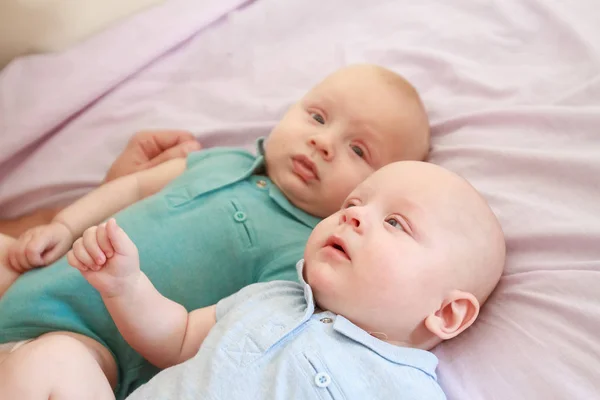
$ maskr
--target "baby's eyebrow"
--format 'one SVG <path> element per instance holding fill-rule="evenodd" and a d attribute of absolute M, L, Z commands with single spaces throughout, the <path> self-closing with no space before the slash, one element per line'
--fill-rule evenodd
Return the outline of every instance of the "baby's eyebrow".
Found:
<path fill-rule="evenodd" d="M 315 105 L 319 107 L 326 108 L 331 108 L 332 104 L 334 104 L 334 102 L 328 95 L 324 94 L 315 94 L 311 96 L 310 96 L 305 99 L 305 102 L 309 105 Z"/>

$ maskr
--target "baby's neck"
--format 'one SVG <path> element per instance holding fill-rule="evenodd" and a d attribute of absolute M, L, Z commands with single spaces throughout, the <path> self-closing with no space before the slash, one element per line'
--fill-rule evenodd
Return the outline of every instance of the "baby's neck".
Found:
<path fill-rule="evenodd" d="M 390 340 L 387 334 L 383 332 L 374 331 L 370 331 L 362 327 L 357 324 L 354 324 L 368 333 L 372 336 L 380 340 L 393 345 L 403 347 L 415 347 L 406 343 L 394 340 Z M 315 303 L 315 309 L 314 313 L 317 314 L 328 311 L 321 308 Z"/>
<path fill-rule="evenodd" d="M 395 346 L 420 349 L 429 351 L 439 343 L 439 338 L 428 335 L 417 342 L 409 340 L 400 340 L 397 338 L 392 338 L 384 332 L 374 329 L 369 329 L 352 321 L 351 322 L 369 334 L 377 339 Z M 325 312 L 330 310 L 322 309 L 319 305 L 315 303 L 315 314 Z"/>

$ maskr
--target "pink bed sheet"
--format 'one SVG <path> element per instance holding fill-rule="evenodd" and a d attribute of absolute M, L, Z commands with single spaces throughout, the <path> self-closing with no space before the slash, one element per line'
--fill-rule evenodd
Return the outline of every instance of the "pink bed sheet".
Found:
<path fill-rule="evenodd" d="M 406 75 L 421 91 L 433 124 L 432 161 L 464 175 L 486 196 L 504 225 L 509 251 L 505 274 L 477 323 L 462 336 L 437 348 L 440 380 L 450 399 L 600 399 L 600 381 L 595 379 L 600 368 L 600 209 L 600 40 L 600 15 L 595 0 L 579 0 L 568 3 L 550 0 L 507 0 L 502 2 L 377 0 L 368 2 L 358 0 L 220 1 L 173 0 L 142 13 L 66 52 L 54 55 L 32 56 L 14 62 L 0 74 L 0 217 L 15 216 L 39 206 L 69 201 L 96 185 L 133 132 L 148 128 L 183 128 L 193 130 L 205 145 L 251 145 L 255 137 L 267 134 L 286 107 L 326 73 L 346 63 L 366 61 L 383 64 Z"/>

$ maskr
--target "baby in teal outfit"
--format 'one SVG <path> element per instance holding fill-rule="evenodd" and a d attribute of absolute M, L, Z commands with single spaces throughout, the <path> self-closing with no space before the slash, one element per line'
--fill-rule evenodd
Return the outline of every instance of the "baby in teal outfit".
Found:
<path fill-rule="evenodd" d="M 121 178 L 100 187 L 58 214 L 52 223 L 29 231 L 0 251 L 0 281 L 16 280 L 0 298 L 0 393 L 15 393 L 21 399 L 82 398 L 114 392 L 121 399 L 158 372 L 128 345 L 117 330 L 100 297 L 78 272 L 68 266 L 65 255 L 77 237 L 86 243 L 98 243 L 98 247 L 78 256 L 79 261 L 92 271 L 105 264 L 107 255 L 102 249 L 106 239 L 89 228 L 113 216 L 138 246 L 143 271 L 160 292 L 191 310 L 210 305 L 252 283 L 283 279 L 295 280 L 295 263 L 300 258 L 311 230 L 319 220 L 336 212 L 347 195 L 362 181 L 380 167 L 397 160 L 424 160 L 429 147 L 429 130 L 426 114 L 417 93 L 408 82 L 389 70 L 374 65 L 356 65 L 341 69 L 326 78 L 292 106 L 264 143 L 259 141 L 258 156 L 237 149 L 212 149 L 191 154 L 187 160 L 172 160 L 154 168 Z M 99 373 L 106 377 L 92 387 L 86 376 Z"/>

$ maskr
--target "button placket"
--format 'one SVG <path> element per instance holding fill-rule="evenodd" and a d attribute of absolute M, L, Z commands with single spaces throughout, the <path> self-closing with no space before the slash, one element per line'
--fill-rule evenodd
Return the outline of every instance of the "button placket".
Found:
<path fill-rule="evenodd" d="M 344 398 L 339 389 L 335 381 L 335 373 L 327 365 L 320 355 L 320 350 L 308 348 L 303 354 L 308 364 L 307 366 L 309 374 L 306 375 L 310 383 L 318 388 L 326 390 L 329 394 L 329 398 Z"/>
<path fill-rule="evenodd" d="M 255 242 L 253 230 L 251 222 L 251 212 L 244 208 L 241 202 L 234 198 L 233 197 L 230 201 L 232 207 L 231 214 L 230 214 L 233 221 L 237 228 L 235 229 L 239 234 L 240 239 L 245 243 L 248 248 L 254 246 Z"/>

